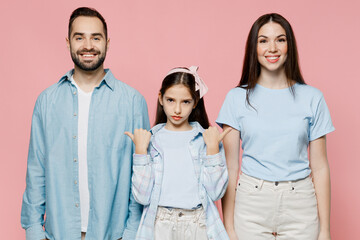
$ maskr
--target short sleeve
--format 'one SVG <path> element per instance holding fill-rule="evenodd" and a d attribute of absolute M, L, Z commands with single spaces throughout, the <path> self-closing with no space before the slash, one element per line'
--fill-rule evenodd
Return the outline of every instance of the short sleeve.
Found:
<path fill-rule="evenodd" d="M 240 96 L 238 96 L 236 89 L 232 89 L 227 95 L 221 108 L 218 116 L 216 120 L 216 123 L 222 128 L 224 124 L 229 126 L 239 131 L 241 131 L 240 127 L 240 123 L 239 112 L 240 110 L 239 101 Z"/>
<path fill-rule="evenodd" d="M 329 110 L 326 103 L 323 95 L 322 94 L 317 102 L 314 102 L 314 106 L 312 106 L 314 115 L 310 123 L 309 136 L 309 141 L 312 141 L 325 135 L 335 130 L 334 126 L 333 126 Z"/>

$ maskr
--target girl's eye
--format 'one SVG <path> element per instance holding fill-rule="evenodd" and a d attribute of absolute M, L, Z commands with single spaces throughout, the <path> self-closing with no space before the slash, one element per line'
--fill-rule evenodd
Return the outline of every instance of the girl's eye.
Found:
<path fill-rule="evenodd" d="M 284 38 L 282 38 L 277 41 L 281 42 L 286 42 L 286 39 Z"/>
<path fill-rule="evenodd" d="M 167 102 L 173 102 L 173 99 L 167 99 Z"/>
<path fill-rule="evenodd" d="M 189 100 L 185 100 L 184 103 L 186 104 L 190 104 L 192 102 Z"/>
<path fill-rule="evenodd" d="M 261 43 L 266 43 L 267 42 L 266 39 L 262 39 L 258 42 Z"/>

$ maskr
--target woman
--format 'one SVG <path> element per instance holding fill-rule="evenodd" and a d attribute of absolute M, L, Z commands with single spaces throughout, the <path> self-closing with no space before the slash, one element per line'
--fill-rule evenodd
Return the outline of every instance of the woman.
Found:
<path fill-rule="evenodd" d="M 232 89 L 227 95 L 216 122 L 225 130 L 229 128 L 235 129 L 224 137 L 224 145 L 229 175 L 228 189 L 222 201 L 225 227 L 232 240 L 290 239 L 311 240 L 330 239 L 330 177 L 326 151 L 326 142 L 325 135 L 334 130 L 326 103 L 321 92 L 305 83 L 300 71 L 295 37 L 288 21 L 279 14 L 267 14 L 260 17 L 252 26 L 247 41 L 242 76 L 237 88 Z M 242 142 L 242 173 L 237 181 L 239 166 L 240 138 Z"/>

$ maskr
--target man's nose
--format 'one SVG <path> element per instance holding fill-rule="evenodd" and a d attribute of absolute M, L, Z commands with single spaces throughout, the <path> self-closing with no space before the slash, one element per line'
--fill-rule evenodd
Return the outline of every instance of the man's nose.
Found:
<path fill-rule="evenodd" d="M 88 50 L 92 49 L 93 47 L 93 45 L 91 39 L 85 39 L 83 47 Z"/>

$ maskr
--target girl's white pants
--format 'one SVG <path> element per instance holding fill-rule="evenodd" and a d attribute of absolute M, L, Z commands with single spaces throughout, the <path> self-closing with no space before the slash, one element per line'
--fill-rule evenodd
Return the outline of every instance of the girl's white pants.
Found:
<path fill-rule="evenodd" d="M 204 212 L 203 207 L 193 210 L 180 209 L 174 208 L 158 207 L 157 214 L 155 222 L 155 240 L 207 240 L 206 225 L 206 217 Z"/>

